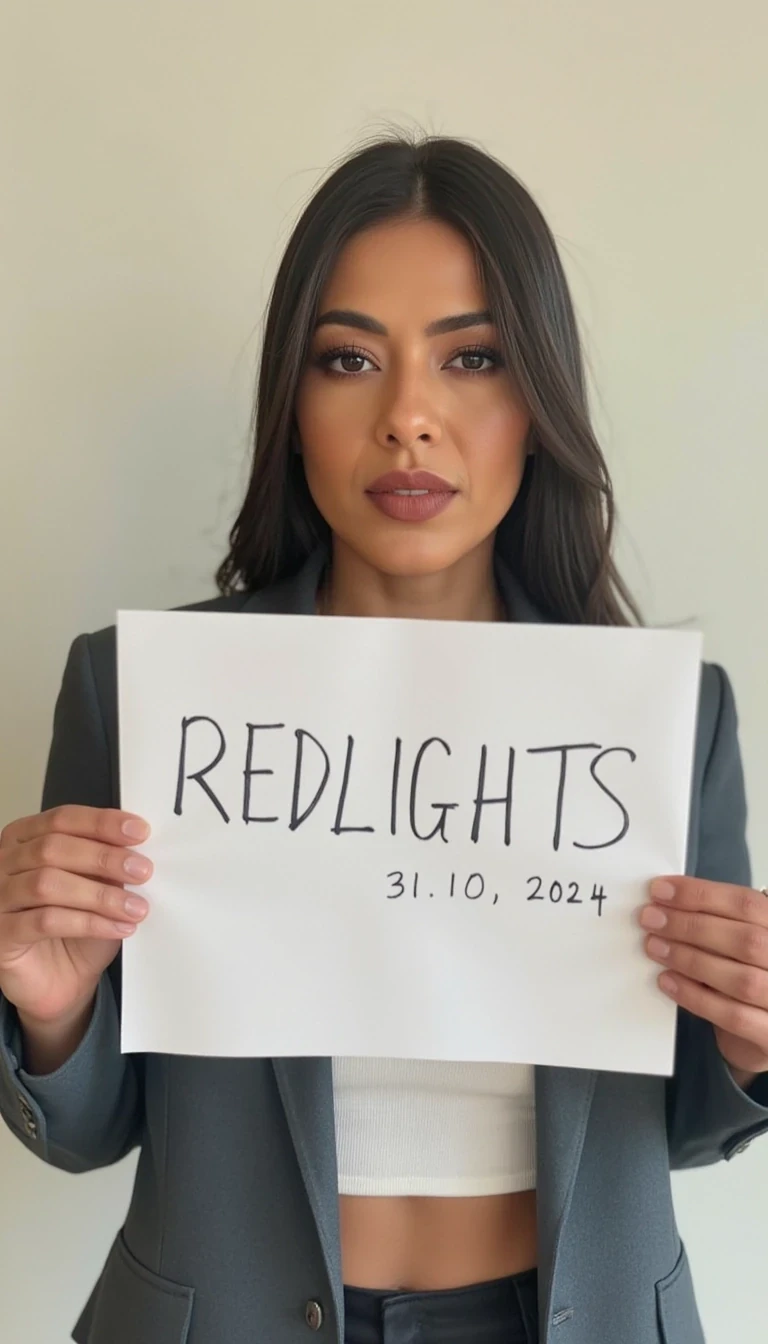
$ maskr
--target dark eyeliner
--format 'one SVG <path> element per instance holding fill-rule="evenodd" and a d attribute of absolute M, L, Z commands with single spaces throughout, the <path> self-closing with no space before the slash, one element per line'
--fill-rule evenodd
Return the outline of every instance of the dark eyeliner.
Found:
<path fill-rule="evenodd" d="M 358 376 L 360 374 L 340 372 L 329 367 L 332 362 L 341 356 L 351 356 L 366 360 L 373 363 L 372 357 L 363 349 L 349 344 L 345 344 L 324 350 L 313 359 L 313 364 L 332 377 L 348 378 Z"/>
<path fill-rule="evenodd" d="M 363 370 L 356 372 L 346 372 L 330 369 L 332 361 L 344 356 L 360 358 L 374 364 L 375 362 L 368 352 L 360 347 L 350 344 L 343 344 L 324 350 L 313 358 L 312 363 L 333 378 L 357 378 Z M 491 361 L 490 367 L 483 369 L 464 369 L 452 370 L 466 376 L 490 375 L 503 366 L 503 360 L 499 351 L 493 347 L 478 344 L 462 347 L 453 353 L 445 363 L 449 364 L 464 355 L 474 355 L 481 356 Z"/>
<path fill-rule="evenodd" d="M 503 360 L 499 351 L 491 347 L 477 344 L 472 346 L 464 346 L 451 356 L 448 363 L 464 355 L 471 355 L 482 356 L 492 361 L 490 368 L 476 370 L 468 369 L 458 369 L 460 373 L 467 376 L 474 376 L 493 373 L 503 366 Z"/>

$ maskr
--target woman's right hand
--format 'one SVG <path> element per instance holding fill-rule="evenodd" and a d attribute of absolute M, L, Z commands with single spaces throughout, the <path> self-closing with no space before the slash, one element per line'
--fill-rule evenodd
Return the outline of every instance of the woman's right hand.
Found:
<path fill-rule="evenodd" d="M 128 848 L 148 838 L 150 828 L 143 819 L 119 810 L 66 805 L 11 822 L 0 832 L 0 991 L 27 1020 L 44 1025 L 63 1022 L 82 1012 L 96 992 L 101 975 L 116 956 L 122 939 L 131 934 L 148 910 L 129 910 L 125 900 L 144 899 L 123 891 L 122 884 L 137 885 L 152 875 L 153 864 Z M 139 828 L 133 836 L 122 830 L 125 823 Z M 140 865 L 131 871 L 126 864 Z"/>

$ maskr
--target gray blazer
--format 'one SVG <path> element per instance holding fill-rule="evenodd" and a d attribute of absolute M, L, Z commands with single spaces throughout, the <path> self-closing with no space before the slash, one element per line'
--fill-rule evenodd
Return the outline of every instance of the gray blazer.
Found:
<path fill-rule="evenodd" d="M 51 1076 L 31 1076 L 22 1066 L 18 1021 L 12 1006 L 0 998 L 0 1109 L 9 1128 L 28 1149 L 53 1166 L 76 1173 L 115 1163 L 138 1146 L 140 1151 L 131 1204 L 95 1288 L 72 1332 L 78 1344 L 294 1344 L 313 1333 L 341 1344 L 344 1329 L 331 1064 L 328 1058 L 217 1058 L 119 1053 L 121 955 L 101 979 L 90 1029 L 72 1057 Z M 747 1093 L 738 1088 L 720 1055 L 711 1026 L 680 1011 L 676 1074 L 672 1079 L 554 1067 L 536 1068 L 541 1344 L 701 1344 L 703 1339 L 687 1257 L 675 1224 L 669 1170 L 728 1160 L 768 1127 L 768 1074 Z M 45 809 L 68 801 L 102 807 L 119 805 L 115 628 L 74 639 L 57 704 L 42 803 Z M 687 870 L 706 878 L 750 884 L 744 790 L 733 695 L 724 671 L 703 665 Z M 323 556 L 317 554 L 295 578 L 254 595 L 217 598 L 187 610 L 312 613 Z M 509 572 L 498 573 L 515 620 L 542 620 Z M 323 993 L 323 967 L 317 966 L 317 993 Z"/>

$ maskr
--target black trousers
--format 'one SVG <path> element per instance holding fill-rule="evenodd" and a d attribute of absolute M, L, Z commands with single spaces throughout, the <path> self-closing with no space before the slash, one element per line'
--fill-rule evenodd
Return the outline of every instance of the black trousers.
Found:
<path fill-rule="evenodd" d="M 345 1287 L 345 1344 L 538 1344 L 537 1271 L 532 1269 L 520 1274 L 456 1289 L 422 1292 L 375 1290 Z"/>

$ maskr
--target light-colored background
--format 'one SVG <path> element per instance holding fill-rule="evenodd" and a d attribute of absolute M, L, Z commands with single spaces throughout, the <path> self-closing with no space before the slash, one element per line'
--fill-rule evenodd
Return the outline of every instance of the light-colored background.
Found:
<path fill-rule="evenodd" d="M 728 665 L 737 695 L 751 806 L 750 834 L 757 876 L 768 879 L 768 745 L 765 499 L 768 495 L 766 375 L 768 198 L 764 170 L 768 20 L 764 0 L 584 0 L 391 0 L 334 6 L 315 0 L 140 0 L 106 5 L 99 0 L 5 0 L 1 7 L 0 105 L 2 197 L 0 407 L 1 819 L 37 810 L 52 709 L 68 645 L 76 633 L 112 622 L 117 606 L 165 607 L 206 597 L 244 478 L 247 423 L 264 299 L 287 231 L 327 163 L 387 120 L 475 138 L 511 166 L 537 197 L 558 237 L 580 312 L 594 379 L 596 420 L 613 470 L 623 517 L 620 556 L 650 620 L 698 619 L 706 634 L 707 655 Z M 2 1128 L 0 1139 L 0 1294 L 3 1344 L 64 1344 L 126 1208 L 135 1162 L 75 1178 L 40 1165 Z M 676 1196 L 710 1344 L 764 1338 L 766 1141 L 731 1163 L 675 1177 Z"/>

